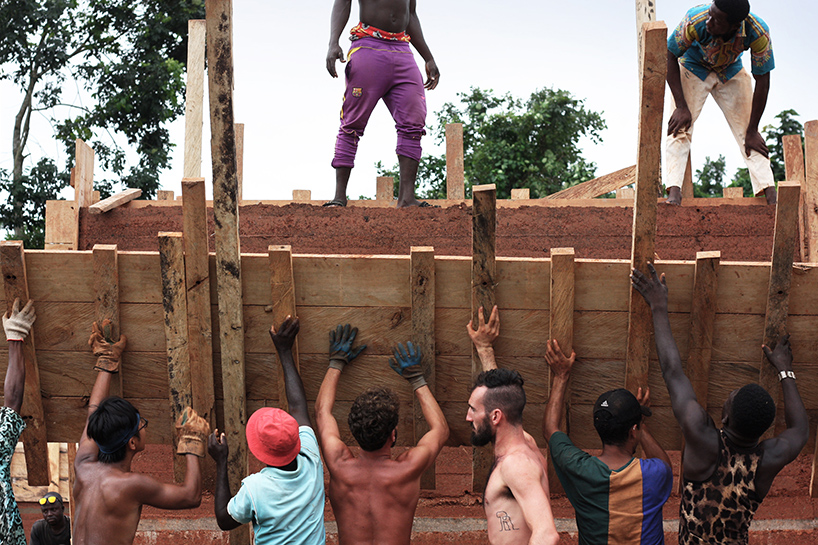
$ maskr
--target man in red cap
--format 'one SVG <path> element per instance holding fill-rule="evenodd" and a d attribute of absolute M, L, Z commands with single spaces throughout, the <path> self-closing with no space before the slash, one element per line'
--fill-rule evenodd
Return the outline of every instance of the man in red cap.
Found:
<path fill-rule="evenodd" d="M 341 545 L 367 543 L 383 545 L 409 544 L 414 516 L 419 497 L 421 476 L 433 463 L 448 437 L 449 431 L 444 415 L 427 385 L 420 365 L 422 357 L 420 351 L 409 342 L 406 349 L 400 344 L 394 350 L 395 359 L 390 359 L 390 367 L 410 383 L 430 429 L 415 446 L 392 459 L 391 448 L 396 443 L 399 401 L 394 391 L 381 387 L 368 389 L 358 396 L 349 412 L 348 421 L 350 430 L 362 449 L 355 456 L 341 439 L 338 426 L 332 412 L 341 370 L 367 346 L 351 347 L 358 331 L 348 324 L 330 332 L 330 359 L 329 366 L 315 403 L 316 419 L 326 464 L 330 473 L 329 497 L 338 526 L 338 538 Z"/>
<path fill-rule="evenodd" d="M 299 329 L 299 319 L 288 316 L 277 332 L 272 327 L 270 332 L 283 369 L 289 413 L 279 409 L 266 407 L 258 410 L 248 419 L 246 433 L 248 445 L 254 456 L 267 465 L 264 469 L 243 479 L 241 488 L 232 499 L 227 475 L 228 448 L 224 434 L 219 435 L 218 430 L 209 437 L 208 451 L 217 462 L 217 474 L 215 498 L 215 513 L 218 525 L 223 531 L 231 530 L 243 524 L 252 522 L 256 545 L 280 543 L 296 543 L 310 545 L 323 545 L 325 541 L 323 472 L 317 440 L 310 424 L 303 384 L 294 363 L 292 348 Z"/>

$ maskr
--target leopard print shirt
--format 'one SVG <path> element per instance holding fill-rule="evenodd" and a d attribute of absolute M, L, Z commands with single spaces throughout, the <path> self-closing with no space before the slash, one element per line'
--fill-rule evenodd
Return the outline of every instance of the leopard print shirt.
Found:
<path fill-rule="evenodd" d="M 761 501 L 755 490 L 754 480 L 764 452 L 758 445 L 752 449 L 738 449 L 729 443 L 722 429 L 719 436 L 720 449 L 718 465 L 712 476 L 706 481 L 694 481 L 684 480 L 684 489 L 680 506 L 679 545 L 719 544 L 748 544 L 749 526 Z"/>

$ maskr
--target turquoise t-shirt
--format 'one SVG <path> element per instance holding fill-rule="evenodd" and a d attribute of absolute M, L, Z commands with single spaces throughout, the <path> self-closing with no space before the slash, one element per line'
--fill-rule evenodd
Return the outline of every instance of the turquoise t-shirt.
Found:
<path fill-rule="evenodd" d="M 243 479 L 241 488 L 228 504 L 228 512 L 234 520 L 242 524 L 252 522 L 256 545 L 289 544 L 320 545 L 325 544 L 324 509 L 325 504 L 323 472 L 317 440 L 314 431 L 309 426 L 300 426 L 301 450 L 297 458 L 299 467 L 294 471 L 284 471 L 268 466 L 259 472 Z"/>

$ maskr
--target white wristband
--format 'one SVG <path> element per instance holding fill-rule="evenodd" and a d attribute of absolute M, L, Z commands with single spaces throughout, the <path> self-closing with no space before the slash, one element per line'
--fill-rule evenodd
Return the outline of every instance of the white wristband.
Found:
<path fill-rule="evenodd" d="M 787 378 L 794 379 L 795 381 L 796 377 L 793 371 L 781 371 L 778 373 L 778 377 L 780 382 Z"/>

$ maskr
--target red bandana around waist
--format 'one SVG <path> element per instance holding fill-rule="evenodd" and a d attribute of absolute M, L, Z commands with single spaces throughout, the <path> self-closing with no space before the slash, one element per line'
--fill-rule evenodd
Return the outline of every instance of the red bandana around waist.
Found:
<path fill-rule="evenodd" d="M 391 41 L 410 42 L 410 36 L 404 31 L 397 33 L 388 32 L 363 23 L 360 23 L 352 28 L 350 32 L 351 33 L 350 40 L 354 41 L 361 38 L 370 37 Z"/>

